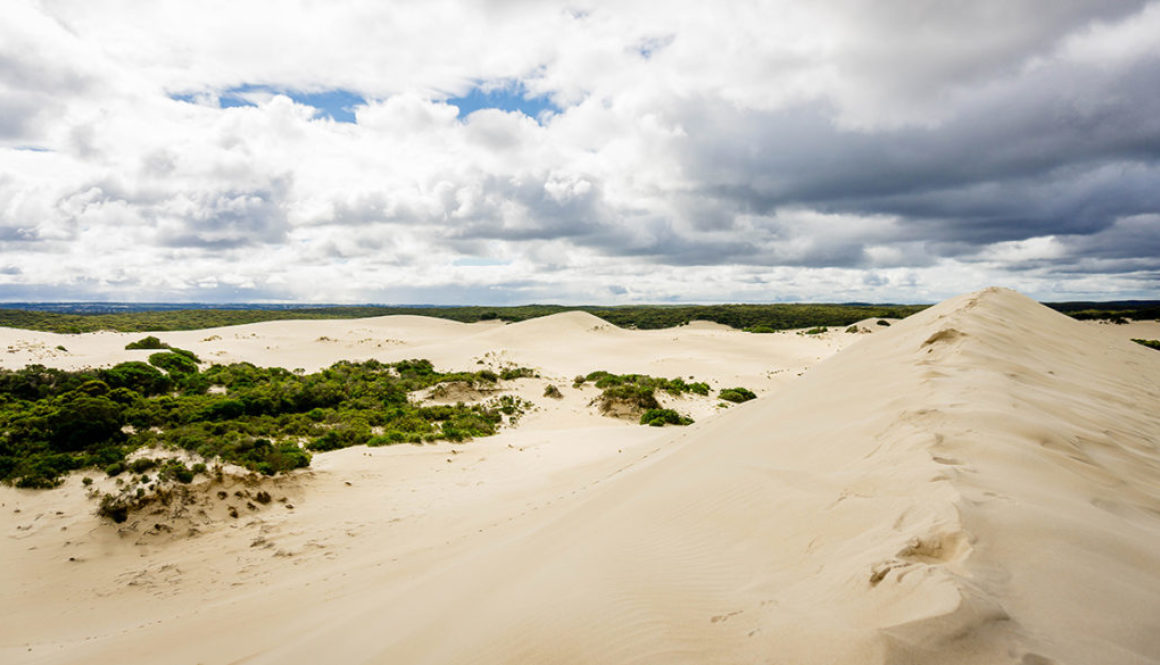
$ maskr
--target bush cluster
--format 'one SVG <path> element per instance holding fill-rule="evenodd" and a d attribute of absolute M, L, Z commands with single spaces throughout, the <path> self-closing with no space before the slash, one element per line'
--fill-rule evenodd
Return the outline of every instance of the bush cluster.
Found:
<path fill-rule="evenodd" d="M 755 393 L 743 387 L 722 389 L 719 394 L 719 398 L 723 400 L 736 403 L 740 403 L 755 399 L 757 397 Z"/>
<path fill-rule="evenodd" d="M 594 371 L 585 376 L 577 376 L 574 381 L 574 387 L 579 387 L 590 381 L 602 391 L 596 400 L 600 406 L 601 411 L 606 413 L 621 405 L 653 415 L 650 421 L 659 418 L 658 413 L 675 412 L 670 409 L 662 409 L 656 398 L 656 391 L 661 390 L 676 396 L 686 393 L 691 393 L 704 396 L 709 394 L 710 388 L 707 383 L 679 378 L 670 379 L 639 374 L 618 375 L 605 371 Z M 676 422 L 672 424 L 690 424 L 692 419 L 676 416 L 689 422 Z M 644 420 L 642 415 L 641 425 L 654 423 Z M 655 423 L 662 426 L 668 421 Z"/>
<path fill-rule="evenodd" d="M 155 336 L 148 336 L 134 342 L 131 342 L 125 346 L 125 350 L 158 350 L 171 348 L 168 344 L 163 342 Z"/>
<path fill-rule="evenodd" d="M 512 398 L 474 405 L 423 406 L 411 401 L 407 394 L 447 381 L 496 381 L 495 373 L 440 373 L 425 359 L 387 364 L 372 360 L 361 363 L 341 362 L 314 374 L 296 374 L 281 368 L 261 368 L 248 363 L 214 365 L 201 372 L 193 354 L 172 350 L 150 355 L 150 364 L 129 361 L 110 368 L 70 372 L 33 365 L 17 371 L 0 370 L 0 480 L 24 487 L 53 487 L 70 470 L 91 467 L 104 469 L 111 477 L 127 471 L 143 474 L 149 461 L 125 462 L 128 453 L 145 446 L 180 448 L 206 459 L 218 458 L 269 475 L 309 465 L 311 452 L 364 444 L 418 443 L 443 439 L 457 441 L 494 434 L 504 418 L 517 416 L 527 405 Z M 158 472 L 181 482 L 193 471 L 167 462 Z M 211 385 L 224 389 L 224 394 L 209 394 Z"/>
<path fill-rule="evenodd" d="M 674 409 L 654 408 L 646 411 L 640 418 L 640 424 L 658 427 L 670 424 L 684 426 L 694 423 L 693 419 L 678 414 Z"/>
<path fill-rule="evenodd" d="M 592 372 L 585 376 L 577 376 L 573 385 L 578 386 L 590 381 L 598 388 L 604 390 L 618 386 L 635 386 L 655 390 L 661 390 L 674 395 L 679 395 L 683 393 L 692 393 L 704 396 L 709 394 L 710 388 L 708 384 L 703 382 L 695 382 L 689 383 L 680 377 L 671 379 L 639 374 L 631 374 L 619 375 L 600 370 Z"/>

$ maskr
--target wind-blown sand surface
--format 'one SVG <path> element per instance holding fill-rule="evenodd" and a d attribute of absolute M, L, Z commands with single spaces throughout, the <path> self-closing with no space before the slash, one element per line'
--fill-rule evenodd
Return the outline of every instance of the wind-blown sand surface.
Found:
<path fill-rule="evenodd" d="M 1073 321 L 1011 291 L 993 289 L 951 300 L 872 334 L 752 335 L 700 325 L 662 331 L 624 331 L 577 312 L 505 326 L 398 317 L 355 321 L 283 322 L 158 336 L 210 359 L 317 368 L 339 359 L 428 357 L 444 370 L 507 362 L 537 367 L 546 379 L 519 381 L 516 389 L 543 407 L 514 430 L 462 445 L 349 449 L 316 456 L 311 469 L 274 489 L 288 500 L 229 519 L 205 518 L 197 535 L 151 528 L 145 515 L 121 529 L 97 522 L 77 478 L 49 493 L 0 488 L 0 661 L 7 663 L 1046 663 L 1157 663 L 1160 651 L 1160 354 L 1126 339 L 1159 335 Z M 711 400 L 681 402 L 699 421 L 683 429 L 638 427 L 597 416 L 567 379 L 595 369 L 683 376 L 755 388 L 762 399 L 722 410 Z M 143 357 L 122 347 L 137 335 L 58 336 L 0 329 L 0 344 L 33 348 L 11 352 L 6 367 L 39 352 L 45 365 L 96 364 Z M 566 396 L 559 402 L 538 397 L 545 382 L 555 380 Z"/>

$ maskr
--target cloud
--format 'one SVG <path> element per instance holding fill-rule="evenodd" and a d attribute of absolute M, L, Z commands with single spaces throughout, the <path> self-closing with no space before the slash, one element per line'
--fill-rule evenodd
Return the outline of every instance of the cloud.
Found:
<path fill-rule="evenodd" d="M 450 0 L 388 7 L 372 2 L 187 3 L 163 0 L 132 9 L 110 1 L 35 3 L 17 0 L 0 28 L 0 247 L 5 263 L 0 299 L 52 293 L 128 299 L 275 299 L 454 302 L 708 300 L 917 300 L 1002 282 L 1041 296 L 1156 296 L 1160 165 L 1160 2 L 985 1 L 959 6 L 915 2 L 751 3 L 463 3 Z"/>

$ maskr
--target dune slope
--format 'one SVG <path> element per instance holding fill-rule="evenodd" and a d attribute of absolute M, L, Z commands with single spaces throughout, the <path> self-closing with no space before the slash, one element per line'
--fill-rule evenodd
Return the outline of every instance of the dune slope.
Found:
<path fill-rule="evenodd" d="M 501 542 L 490 543 L 391 597 L 352 598 L 348 614 L 320 622 L 308 637 L 262 653 L 260 662 L 318 658 L 353 644 L 342 660 L 366 662 L 971 663 L 1144 663 L 1160 658 L 1160 419 L 1160 354 L 1108 339 L 1011 291 L 991 290 L 946 302 L 852 348 L 812 371 L 786 396 L 731 412 L 570 507 Z"/>

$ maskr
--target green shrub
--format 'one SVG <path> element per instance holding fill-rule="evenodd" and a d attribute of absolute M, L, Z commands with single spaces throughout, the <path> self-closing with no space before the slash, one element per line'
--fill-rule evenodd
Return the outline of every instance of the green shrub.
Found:
<path fill-rule="evenodd" d="M 640 424 L 658 427 L 670 424 L 684 426 L 694 423 L 692 419 L 681 415 L 674 410 L 662 408 L 654 408 L 646 411 L 640 418 Z"/>
<path fill-rule="evenodd" d="M 562 399 L 563 396 L 560 390 L 553 384 L 548 384 L 545 388 L 543 396 L 555 399 Z"/>
<path fill-rule="evenodd" d="M 148 361 L 152 365 L 166 371 L 172 377 L 190 374 L 196 374 L 198 371 L 198 363 L 186 355 L 170 351 L 166 352 L 155 353 L 149 356 Z"/>
<path fill-rule="evenodd" d="M 201 361 L 199 357 L 193 352 L 188 350 L 174 347 L 170 347 L 171 352 L 187 357 L 195 363 L 200 363 Z"/>
<path fill-rule="evenodd" d="M 754 399 L 757 397 L 755 393 L 743 387 L 737 387 L 735 388 L 729 388 L 721 390 L 718 397 L 723 400 L 736 403 L 740 403 Z"/>
<path fill-rule="evenodd" d="M 111 368 L 101 371 L 101 378 L 112 388 L 124 388 L 146 396 L 161 394 L 169 391 L 172 386 L 172 380 L 156 368 L 144 362 L 132 361 L 118 364 Z"/>
<path fill-rule="evenodd" d="M 165 481 L 185 482 L 206 468 L 160 464 L 147 458 L 128 464 L 125 455 L 145 446 L 184 449 L 204 459 L 218 459 L 269 475 L 309 465 L 310 455 L 296 441 L 307 440 L 311 449 L 323 450 L 362 444 L 419 443 L 441 439 L 463 440 L 493 434 L 506 417 L 513 422 L 530 404 L 516 397 L 502 396 L 483 404 L 423 406 L 409 402 L 408 393 L 447 381 L 487 381 L 499 378 L 493 372 L 441 374 L 425 359 L 388 364 L 377 361 L 339 362 L 312 375 L 242 363 L 210 367 L 201 373 L 190 356 L 173 350 L 149 356 L 154 365 L 141 362 L 122 363 L 110 369 L 70 372 L 34 365 L 15 371 L 0 369 L 0 480 L 28 487 L 54 487 L 63 475 L 77 468 L 102 468 L 113 477 L 130 468 L 136 476 L 156 467 Z M 226 385 L 228 396 L 204 395 L 209 385 Z M 372 427 L 382 429 L 384 435 L 372 437 Z"/>
<path fill-rule="evenodd" d="M 127 468 L 133 473 L 139 474 L 157 467 L 158 465 L 158 460 L 152 458 L 142 457 L 144 458 L 139 458 L 129 463 Z"/>
<path fill-rule="evenodd" d="M 616 385 L 604 389 L 599 399 L 603 410 L 607 411 L 616 403 L 622 403 L 632 407 L 646 410 L 660 408 L 655 396 L 654 388 L 631 383 Z"/>
<path fill-rule="evenodd" d="M 52 416 L 49 425 L 50 439 L 54 448 L 61 451 L 79 451 L 97 444 L 112 440 L 117 441 L 123 438 L 121 431 L 123 424 L 122 410 L 118 404 L 105 397 L 78 396 L 62 401 Z"/>
<path fill-rule="evenodd" d="M 1160 340 L 1137 339 L 1133 339 L 1132 341 L 1152 349 L 1160 350 Z"/>
<path fill-rule="evenodd" d="M 124 346 L 126 350 L 157 350 L 170 348 L 169 345 L 163 342 L 158 338 L 154 336 L 148 336 Z"/>
<path fill-rule="evenodd" d="M 525 367 L 506 367 L 501 369 L 499 377 L 503 380 L 512 380 L 522 378 L 533 378 L 537 376 L 536 372 L 533 369 Z"/>

